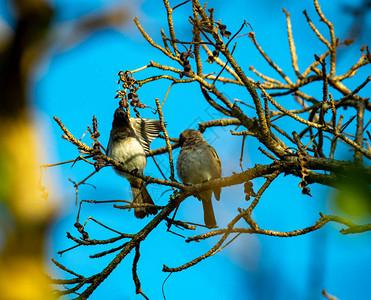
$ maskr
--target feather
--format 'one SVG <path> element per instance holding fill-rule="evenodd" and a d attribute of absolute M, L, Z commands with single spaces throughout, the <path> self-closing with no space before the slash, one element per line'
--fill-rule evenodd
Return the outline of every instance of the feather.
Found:
<path fill-rule="evenodd" d="M 131 127 L 132 127 L 135 133 L 139 139 L 145 151 L 145 152 L 147 156 L 150 150 L 150 145 L 153 140 L 157 137 L 160 131 L 162 131 L 162 128 L 159 120 L 152 119 L 134 118 L 130 118 Z"/>

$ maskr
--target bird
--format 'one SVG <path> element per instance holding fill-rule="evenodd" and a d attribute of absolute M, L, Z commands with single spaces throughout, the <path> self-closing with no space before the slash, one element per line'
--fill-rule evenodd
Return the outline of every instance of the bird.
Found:
<path fill-rule="evenodd" d="M 129 118 L 125 110 L 120 105 L 115 111 L 107 149 L 107 155 L 111 158 L 123 164 L 133 175 L 123 172 L 113 166 L 114 171 L 119 175 L 127 179 L 130 183 L 133 197 L 133 203 L 140 204 L 155 204 L 147 190 L 143 180 L 133 174 L 143 174 L 147 161 L 146 157 L 150 150 L 150 145 L 153 139 L 157 137 L 162 128 L 159 120 L 140 118 Z M 134 207 L 134 216 L 141 219 L 151 214 L 154 215 L 159 211 L 156 207 Z"/>
<path fill-rule="evenodd" d="M 177 160 L 176 168 L 179 179 L 185 184 L 195 184 L 204 182 L 221 177 L 221 162 L 214 148 L 207 143 L 199 131 L 191 129 L 187 129 L 182 132 L 179 137 L 179 143 L 181 147 L 180 153 Z M 209 228 L 216 228 L 217 224 L 214 213 L 212 202 L 212 193 L 214 193 L 216 199 L 220 201 L 221 187 L 213 187 L 215 188 L 200 192 L 196 197 L 202 201 L 205 225 Z"/>

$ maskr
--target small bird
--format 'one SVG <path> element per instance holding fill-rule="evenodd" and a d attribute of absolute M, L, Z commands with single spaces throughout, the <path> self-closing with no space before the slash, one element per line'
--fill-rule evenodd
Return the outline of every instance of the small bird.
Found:
<path fill-rule="evenodd" d="M 221 177 L 221 162 L 214 148 L 207 143 L 200 132 L 192 129 L 187 129 L 180 134 L 179 141 L 181 148 L 177 163 L 177 173 L 182 182 L 186 184 L 195 184 L 204 182 Z M 202 202 L 203 205 L 205 225 L 209 228 L 216 228 L 217 226 L 212 204 L 212 193 L 214 193 L 216 199 L 220 201 L 221 187 L 216 187 L 213 189 L 207 190 L 200 192 L 197 196 Z"/>
<path fill-rule="evenodd" d="M 162 129 L 159 120 L 138 118 L 129 118 L 125 110 L 121 106 L 115 111 L 107 149 L 107 155 L 117 161 L 120 162 L 133 173 L 142 174 L 147 162 L 146 155 L 148 155 L 150 148 L 150 144 L 154 138 L 158 136 L 159 133 Z M 140 204 L 146 203 L 149 204 L 154 204 L 152 199 L 147 190 L 143 180 L 127 173 L 121 171 L 114 167 L 115 172 L 121 176 L 126 178 L 130 183 L 133 196 L 133 203 Z M 135 217 L 142 219 L 150 214 L 156 214 L 158 210 L 153 207 L 137 207 L 133 209 Z"/>

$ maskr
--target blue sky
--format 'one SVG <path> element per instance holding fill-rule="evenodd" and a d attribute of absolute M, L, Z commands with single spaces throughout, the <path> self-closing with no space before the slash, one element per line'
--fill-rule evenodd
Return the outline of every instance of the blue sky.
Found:
<path fill-rule="evenodd" d="M 166 299 L 313 299 L 319 299 L 322 288 L 342 299 L 370 299 L 369 274 L 371 259 L 369 249 L 371 233 L 343 237 L 339 232 L 340 226 L 328 223 L 322 230 L 300 237 L 287 239 L 265 236 L 243 236 L 219 253 L 190 269 L 171 275 L 165 284 Z M 52 117 L 57 116 L 76 137 L 82 136 L 94 115 L 98 118 L 101 144 L 107 145 L 114 110 L 117 106 L 117 71 L 133 70 L 148 64 L 150 59 L 162 63 L 169 63 L 158 51 L 149 46 L 129 20 L 123 28 L 101 30 L 88 36 L 74 31 L 74 24 L 80 17 L 106 7 L 121 5 L 123 1 L 59 0 L 54 2 L 58 10 L 53 35 L 53 46 L 47 51 L 30 84 L 30 92 L 35 116 L 48 143 L 44 145 L 45 164 L 73 159 L 79 154 L 74 147 L 60 138 L 62 133 Z M 285 16 L 282 11 L 283 6 L 290 12 L 300 69 L 304 70 L 313 60 L 313 54 L 321 54 L 324 49 L 307 25 L 302 11 L 306 8 L 314 23 L 319 24 L 312 1 L 278 0 L 248 1 L 239 0 L 228 3 L 215 0 L 208 3 L 215 8 L 216 19 L 221 18 L 231 32 L 238 30 L 244 20 L 250 23 L 260 44 L 288 75 L 293 76 L 286 37 Z M 312 187 L 313 198 L 302 196 L 298 186 L 299 178 L 282 178 L 274 183 L 261 200 L 253 215 L 261 228 L 285 231 L 311 226 L 319 217 L 319 212 L 342 215 L 334 204 L 332 193 L 318 185 Z M 81 162 L 74 167 L 65 166 L 49 169 L 44 180 L 54 182 L 57 190 L 52 194 L 60 202 L 60 213 L 51 227 L 47 248 L 48 259 L 53 257 L 80 273 L 90 275 L 101 270 L 115 255 L 110 255 L 97 261 L 87 256 L 105 249 L 79 249 L 70 251 L 59 257 L 56 252 L 74 245 L 65 236 L 66 231 L 79 236 L 73 226 L 77 211 L 73 186 L 68 180 L 80 181 L 93 170 Z M 162 223 L 141 246 L 141 255 L 138 271 L 144 293 L 151 299 L 162 299 L 161 286 L 168 274 L 161 271 L 163 264 L 171 267 L 180 265 L 208 251 L 218 239 L 186 244 L 182 238 L 166 232 L 166 226 Z M 187 86 L 175 85 L 171 90 L 163 110 L 169 136 L 176 137 L 186 128 L 197 128 L 197 123 L 222 117 L 210 109 L 202 96 L 196 83 Z M 128 199 L 128 183 L 107 167 L 88 181 L 97 188 L 88 185 L 79 187 L 79 199 L 93 200 Z M 109 294 L 111 299 L 138 299 L 131 276 L 132 252 L 89 299 L 101 299 Z M 136 220 L 132 214 L 113 209 L 111 205 L 84 204 L 81 221 L 90 216 L 115 229 L 130 233 L 140 230 L 148 220 Z M 239 171 L 239 161 L 240 138 L 231 137 L 227 128 L 207 130 L 205 137 L 217 151 L 222 161 L 224 177 Z M 166 27 L 165 11 L 159 1 L 124 2 L 156 41 L 160 42 L 160 29 Z M 225 226 L 235 215 L 237 207 L 245 207 L 242 186 L 223 189 L 221 201 L 214 204 L 217 220 L 220 227 Z M 248 37 L 240 37 L 235 53 L 237 60 L 251 78 L 257 78 L 247 69 L 251 65 L 270 76 L 278 77 L 257 52 Z M 320 1 L 323 12 L 334 25 L 338 37 L 344 37 L 352 21 L 350 16 L 342 13 L 339 0 Z M 166 81 L 160 81 L 141 87 L 139 96 L 144 103 L 153 107 L 155 98 L 163 99 L 170 83 Z M 179 219 L 202 223 L 201 204 L 193 197 L 183 202 L 177 216 Z M 248 137 L 244 157 L 244 168 L 269 161 L 257 150 L 259 145 L 254 139 Z M 339 75 L 355 63 L 359 56 L 361 43 L 357 43 L 341 53 L 338 66 Z M 161 196 L 166 189 L 157 186 L 148 188 L 157 204 L 166 205 L 169 193 Z M 220 86 L 229 99 L 238 98 L 250 103 L 250 99 L 242 89 L 232 89 Z M 93 238 L 106 238 L 110 233 L 90 222 L 87 229 Z M 175 28 L 180 39 L 190 39 L 190 25 L 186 22 L 179 22 Z M 173 12 L 175 19 L 187 21 L 189 4 Z M 350 79 L 350 87 L 354 88 L 370 74 L 370 67 L 359 72 L 359 82 Z M 144 174 L 161 177 L 150 158 Z M 2 2 L 0 13 L 11 24 L 11 18 Z M 134 75 L 137 80 L 154 72 L 148 70 Z M 48 263 L 55 277 L 66 276 Z M 155 118 L 150 110 L 144 110 L 142 117 Z M 158 163 L 166 166 L 167 156 L 158 157 Z M 182 232 L 187 236 L 203 233 L 203 228 L 194 232 Z M 151 148 L 164 145 L 163 140 L 155 140 Z M 255 191 L 262 185 L 263 180 L 254 180 Z M 370 44 L 370 37 L 366 34 L 361 42 Z M 324 25 L 320 24 L 323 34 L 328 36 Z M 370 86 L 361 93 L 370 94 Z M 73 43 L 74 38 L 81 39 L 81 43 Z M 87 135 L 83 141 L 91 144 Z M 344 151 L 344 159 L 350 154 Z M 320 88 L 313 93 L 321 94 Z M 173 1 L 174 5 L 182 1 Z"/>

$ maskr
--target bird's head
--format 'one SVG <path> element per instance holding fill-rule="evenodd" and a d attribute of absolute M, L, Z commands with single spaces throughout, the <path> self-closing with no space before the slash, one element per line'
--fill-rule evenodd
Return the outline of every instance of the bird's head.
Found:
<path fill-rule="evenodd" d="M 129 124 L 129 119 L 126 111 L 120 106 L 115 110 L 113 122 L 113 127 L 114 125 L 118 126 L 121 125 Z"/>
<path fill-rule="evenodd" d="M 191 141 L 203 140 L 203 136 L 202 135 L 199 131 L 191 129 L 187 129 L 182 132 L 179 137 L 179 142 L 180 146 L 182 146 L 187 143 Z"/>

